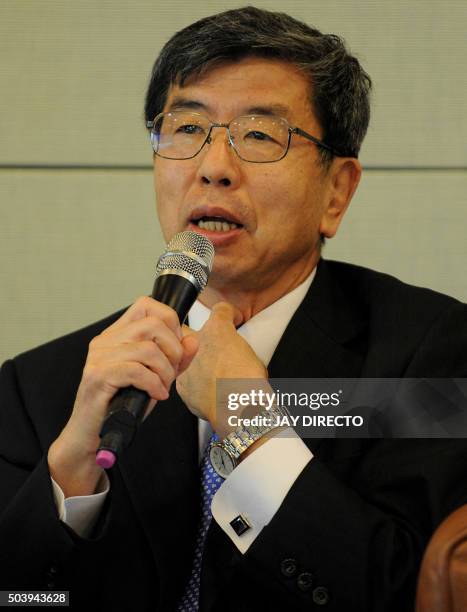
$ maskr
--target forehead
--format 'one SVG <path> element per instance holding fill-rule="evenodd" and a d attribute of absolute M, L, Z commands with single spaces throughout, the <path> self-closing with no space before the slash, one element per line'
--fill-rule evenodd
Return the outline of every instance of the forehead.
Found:
<path fill-rule="evenodd" d="M 248 58 L 232 63 L 227 63 L 213 68 L 201 76 L 190 80 L 182 87 L 175 83 L 169 90 L 164 110 L 174 110 L 178 108 L 194 108 L 205 111 L 213 121 L 227 121 L 235 116 L 257 112 L 259 108 L 270 108 L 272 113 L 283 116 L 292 122 L 314 119 L 310 103 L 311 87 L 308 79 L 292 64 L 288 62 L 258 58 Z"/>

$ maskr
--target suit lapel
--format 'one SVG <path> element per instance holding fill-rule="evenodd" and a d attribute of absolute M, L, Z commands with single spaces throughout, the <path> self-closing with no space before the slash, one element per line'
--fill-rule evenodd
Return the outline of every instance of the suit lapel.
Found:
<path fill-rule="evenodd" d="M 324 260 L 320 260 L 315 278 L 307 294 L 292 318 L 279 343 L 268 367 L 269 378 L 359 378 L 364 358 L 360 348 L 365 341 L 365 322 L 360 313 L 352 307 L 331 274 L 328 265 Z M 303 440 L 314 453 L 323 440 L 319 438 L 309 438 Z"/>
<path fill-rule="evenodd" d="M 268 369 L 270 378 L 289 378 L 350 377 L 358 377 L 362 364 L 362 357 L 352 349 L 352 343 L 366 326 L 360 314 L 349 302 L 335 281 L 326 262 L 320 259 L 315 278 L 307 294 L 292 318 L 282 337 L 272 358 Z"/>
<path fill-rule="evenodd" d="M 157 575 L 160 581 L 160 601 L 153 609 L 173 609 L 181 584 L 180 576 L 188 577 L 191 565 L 199 508 L 199 474 L 197 420 L 184 405 L 174 389 L 169 399 L 159 404 L 139 428 L 135 439 L 118 463 L 118 469 L 127 488 L 152 550 L 157 565 Z"/>

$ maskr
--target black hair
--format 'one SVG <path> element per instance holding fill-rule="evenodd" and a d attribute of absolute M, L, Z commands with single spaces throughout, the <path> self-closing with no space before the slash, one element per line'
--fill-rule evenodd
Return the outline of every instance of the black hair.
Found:
<path fill-rule="evenodd" d="M 315 115 L 322 129 L 322 140 L 344 156 L 357 157 L 368 126 L 370 114 L 369 96 L 371 88 L 371 79 L 361 66 L 358 60 L 348 52 L 342 39 L 335 34 L 326 34 L 284 13 L 268 11 L 251 6 L 227 11 L 204 18 L 175 33 L 164 46 L 154 64 L 145 100 L 145 120 L 150 121 L 163 110 L 170 86 L 176 84 L 183 86 L 190 79 L 197 78 L 216 66 L 252 56 L 288 61 L 296 66 L 310 81 L 310 102 Z M 319 147 L 319 163 L 328 167 L 333 158 L 332 151 Z"/>

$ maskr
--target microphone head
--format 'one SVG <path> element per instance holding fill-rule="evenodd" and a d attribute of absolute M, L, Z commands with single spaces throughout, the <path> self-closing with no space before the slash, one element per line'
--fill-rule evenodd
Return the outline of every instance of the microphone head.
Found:
<path fill-rule="evenodd" d="M 212 267 L 214 255 L 214 247 L 212 243 L 208 238 L 193 231 L 184 231 L 174 235 L 167 245 L 166 251 L 160 257 L 157 265 L 156 274 L 156 278 L 163 274 L 177 274 L 189 279 L 196 284 L 199 292 L 206 286 Z"/>

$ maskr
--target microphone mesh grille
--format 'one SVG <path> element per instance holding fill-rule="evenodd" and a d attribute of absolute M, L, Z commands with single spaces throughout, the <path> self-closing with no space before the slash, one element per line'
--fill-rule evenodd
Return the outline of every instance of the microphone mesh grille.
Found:
<path fill-rule="evenodd" d="M 169 270 L 174 274 L 180 274 L 182 272 L 188 273 L 195 278 L 197 283 L 201 289 L 206 286 L 208 279 L 208 275 L 205 269 L 201 266 L 199 262 L 185 255 L 179 254 L 181 255 L 168 255 L 160 258 L 157 268 L 157 275 L 161 274 L 164 270 Z"/>
<path fill-rule="evenodd" d="M 188 231 L 177 233 L 167 245 L 166 253 L 162 254 L 158 262 L 157 269 L 157 275 L 166 270 L 171 270 L 174 274 L 182 272 L 186 273 L 194 277 L 201 291 L 206 286 L 212 266 L 214 254 L 214 248 L 210 240 L 195 232 Z"/>
<path fill-rule="evenodd" d="M 167 251 L 172 251 L 192 252 L 203 260 L 209 269 L 211 271 L 214 254 L 214 247 L 211 241 L 205 237 L 193 231 L 185 231 L 174 235 L 167 245 Z"/>

